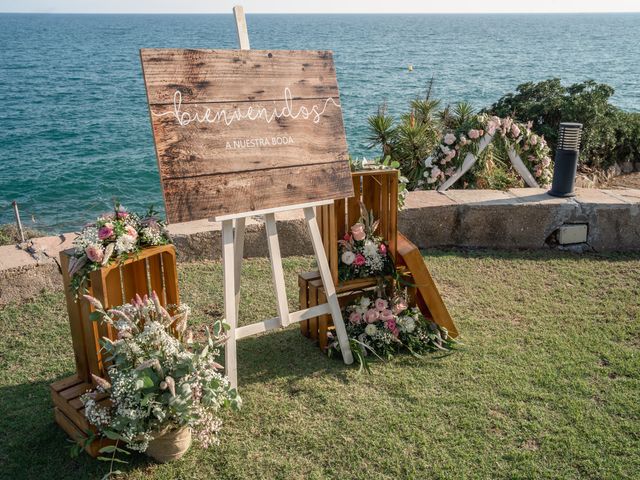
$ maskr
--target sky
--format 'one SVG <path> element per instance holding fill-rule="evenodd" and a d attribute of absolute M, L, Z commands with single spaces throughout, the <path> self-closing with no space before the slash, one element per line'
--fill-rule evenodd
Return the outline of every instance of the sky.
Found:
<path fill-rule="evenodd" d="M 527 1 L 509 0 L 391 0 L 384 1 L 362 0 L 211 0 L 42 0 L 0 0 L 0 12 L 78 13 L 229 13 L 235 4 L 243 5 L 246 13 L 439 13 L 513 13 L 574 12 L 640 12 L 640 0 L 531 0 Z"/>

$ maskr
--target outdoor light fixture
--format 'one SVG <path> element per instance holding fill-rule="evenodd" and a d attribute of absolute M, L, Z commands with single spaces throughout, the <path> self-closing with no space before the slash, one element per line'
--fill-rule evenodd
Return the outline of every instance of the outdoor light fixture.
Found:
<path fill-rule="evenodd" d="M 574 190 L 582 129 L 583 125 L 578 123 L 561 123 L 560 127 L 555 159 L 552 187 L 548 194 L 559 197 L 570 197 L 575 196 Z"/>

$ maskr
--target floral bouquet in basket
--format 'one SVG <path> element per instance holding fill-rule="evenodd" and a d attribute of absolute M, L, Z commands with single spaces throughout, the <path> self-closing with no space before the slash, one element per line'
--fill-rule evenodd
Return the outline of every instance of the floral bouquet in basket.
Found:
<path fill-rule="evenodd" d="M 86 289 L 86 282 L 90 273 L 117 260 L 126 260 L 129 256 L 137 253 L 141 248 L 166 244 L 170 243 L 165 223 L 158 217 L 152 206 L 143 217 L 128 211 L 120 205 L 116 204 L 113 212 L 102 215 L 93 223 L 86 225 L 74 241 L 74 253 L 69 263 L 69 273 L 72 278 L 71 285 L 74 292 Z"/>
<path fill-rule="evenodd" d="M 339 247 L 339 260 L 338 273 L 339 281 L 345 281 L 354 279 L 388 275 L 394 272 L 394 268 L 388 252 L 388 248 L 383 238 L 375 235 L 380 220 L 375 220 L 372 213 L 368 212 L 365 206 L 360 204 L 361 216 L 358 223 L 351 226 L 350 232 L 345 234 L 344 238 L 338 241 Z"/>
<path fill-rule="evenodd" d="M 176 313 L 172 316 L 162 307 L 155 292 L 151 298 L 137 296 L 131 303 L 105 311 L 98 300 L 88 295 L 84 296 L 96 310 L 92 315 L 94 320 L 107 322 L 117 334 L 116 340 L 102 338 L 101 343 L 107 355 L 109 381 L 95 376 L 96 389 L 82 396 L 86 417 L 103 436 L 116 441 L 116 445 L 104 447 L 100 453 L 113 453 L 113 458 L 102 458 L 111 461 L 117 453 L 129 453 L 121 447 L 144 452 L 161 462 L 179 458 L 190 447 L 192 434 L 205 448 L 218 442 L 217 436 L 222 424 L 219 414 L 224 407 L 240 408 L 241 401 L 235 390 L 231 388 L 228 380 L 221 372 L 222 366 L 216 362 L 225 326 L 221 321 L 216 322 L 204 345 L 194 345 L 191 331 L 187 329 L 187 321 L 190 310 L 185 304 L 169 308 Z M 100 402 L 101 397 L 109 397 L 108 403 Z"/>
<path fill-rule="evenodd" d="M 343 312 L 347 332 L 354 355 L 363 367 L 368 369 L 366 357 L 370 354 L 382 359 L 390 359 L 396 354 L 404 349 L 415 355 L 436 351 L 450 351 L 456 342 L 448 334 L 447 330 L 424 316 L 417 307 L 409 307 L 405 295 L 397 295 L 391 298 L 372 292 L 365 292 L 362 296 L 350 303 Z M 340 351 L 337 339 L 332 339 L 329 344 L 329 353 Z"/>

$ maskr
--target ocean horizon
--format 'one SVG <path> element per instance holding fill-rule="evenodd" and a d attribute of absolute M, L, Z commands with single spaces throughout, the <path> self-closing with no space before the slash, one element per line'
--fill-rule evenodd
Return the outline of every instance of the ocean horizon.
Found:
<path fill-rule="evenodd" d="M 110 208 L 115 198 L 132 210 L 142 211 L 152 204 L 162 208 L 162 196 L 139 57 L 139 48 L 238 48 L 233 15 L 227 14 L 0 14 L 0 84 L 3 106 L 0 116 L 0 224 L 13 222 L 12 200 L 19 202 L 24 226 L 51 232 L 71 231 Z M 640 14 L 635 13 L 583 14 L 252 14 L 246 15 L 252 49 L 322 49 L 333 50 L 350 153 L 355 157 L 375 157 L 380 152 L 369 149 L 367 119 L 384 102 L 394 117 L 405 111 L 411 99 L 424 95 L 433 77 L 432 95 L 445 105 L 467 100 L 477 108 L 486 107 L 524 82 L 560 77 L 565 85 L 590 79 L 615 87 L 614 104 L 628 111 L 640 111 Z"/>

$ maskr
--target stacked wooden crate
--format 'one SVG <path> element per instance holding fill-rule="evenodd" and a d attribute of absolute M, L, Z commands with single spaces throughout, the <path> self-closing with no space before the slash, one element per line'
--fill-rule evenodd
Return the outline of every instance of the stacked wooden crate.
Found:
<path fill-rule="evenodd" d="M 115 334 L 107 324 L 89 319 L 93 308 L 84 298 L 75 296 L 70 287 L 71 279 L 68 273 L 68 267 L 72 252 L 67 251 L 60 253 L 60 259 L 76 367 L 76 374 L 50 385 L 56 422 L 76 441 L 84 443 L 94 429 L 86 420 L 80 396 L 96 386 L 91 375 L 107 378 L 107 362 L 100 345 L 100 340 L 103 336 L 115 340 Z M 88 293 L 97 299 L 108 309 L 127 303 L 138 294 L 142 296 L 156 291 L 162 306 L 176 305 L 180 302 L 177 281 L 176 252 L 172 245 L 147 248 L 123 262 L 104 267 L 91 273 L 88 284 Z M 91 455 L 96 456 L 102 443 L 96 442 L 85 447 Z M 105 403 L 109 401 L 105 395 L 97 401 Z"/>
<path fill-rule="evenodd" d="M 376 234 L 382 237 L 387 242 L 388 250 L 393 262 L 403 279 L 403 288 L 407 288 L 411 306 L 418 306 L 423 314 L 448 330 L 454 338 L 458 332 L 417 247 L 399 232 L 397 227 L 398 197 L 398 171 L 389 169 L 352 172 L 355 197 L 337 200 L 332 204 L 317 208 L 317 215 L 324 245 L 341 306 L 345 307 L 353 297 L 360 295 L 362 291 L 376 288 L 378 281 L 376 277 L 351 280 L 340 282 L 338 276 L 339 259 L 338 242 L 360 218 L 360 203 L 380 221 Z M 318 272 L 303 272 L 298 276 L 300 308 L 308 308 L 326 301 L 322 283 Z M 301 322 L 301 333 L 317 342 L 322 350 L 326 349 L 328 342 L 328 332 L 333 329 L 331 315 L 324 315 Z M 393 278 L 387 277 L 387 283 L 393 283 Z"/>

